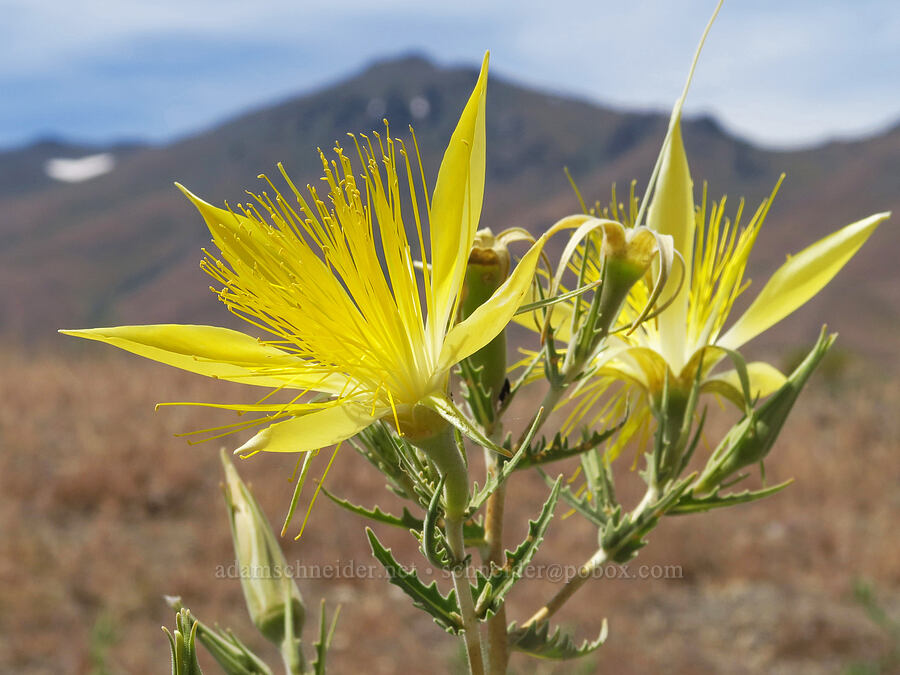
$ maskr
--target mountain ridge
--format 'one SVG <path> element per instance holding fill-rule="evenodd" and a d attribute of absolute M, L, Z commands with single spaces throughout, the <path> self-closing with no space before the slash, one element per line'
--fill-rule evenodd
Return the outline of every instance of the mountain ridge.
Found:
<path fill-rule="evenodd" d="M 14 341 L 41 341 L 57 327 L 122 323 L 177 322 L 227 322 L 196 263 L 208 238 L 198 216 L 171 186 L 176 179 L 213 202 L 239 198 L 261 170 L 272 173 L 281 159 L 299 184 L 315 180 L 322 169 L 314 148 L 328 149 L 347 132 L 378 128 L 382 117 L 389 117 L 393 134 L 414 122 L 430 185 L 452 126 L 476 76 L 470 67 L 437 67 L 419 54 L 400 58 L 372 64 L 349 78 L 227 120 L 206 131 L 167 144 L 128 148 L 112 173 L 78 185 L 43 185 L 17 194 L 11 193 L 0 157 L 0 284 L 18 291 L 0 295 L 0 334 Z M 578 208 L 562 170 L 567 165 L 587 197 L 605 200 L 612 181 L 625 190 L 631 178 L 646 180 L 665 132 L 666 115 L 654 112 L 631 112 L 539 92 L 492 77 L 488 95 L 488 162 L 483 223 L 496 230 L 519 224 L 535 230 Z M 685 119 L 684 132 L 698 200 L 703 176 L 713 176 L 709 196 L 747 194 L 749 210 L 770 191 L 782 169 L 789 175 L 769 219 L 796 223 L 795 227 L 765 226 L 750 270 L 761 281 L 784 257 L 842 225 L 878 211 L 900 208 L 900 124 L 880 135 L 853 141 L 837 141 L 803 150 L 771 151 L 732 136 L 711 116 Z M 899 276 L 886 253 L 900 244 L 889 222 L 873 238 L 881 244 L 870 244 L 791 330 L 781 333 L 771 344 L 787 345 L 813 335 L 820 317 L 831 316 L 823 302 L 853 316 L 836 319 L 853 349 L 874 356 L 884 350 L 882 335 L 900 336 Z M 417 97 L 426 101 L 415 115 L 410 103 Z M 877 340 L 865 326 L 873 320 L 878 327 Z M 880 277 L 867 279 L 871 269 L 882 269 Z"/>

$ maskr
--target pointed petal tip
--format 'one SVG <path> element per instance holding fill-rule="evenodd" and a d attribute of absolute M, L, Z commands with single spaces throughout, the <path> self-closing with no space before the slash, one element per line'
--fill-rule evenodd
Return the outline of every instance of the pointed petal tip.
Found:
<path fill-rule="evenodd" d="M 203 204 L 207 203 L 192 192 L 182 184 L 177 181 L 173 183 L 176 188 L 178 188 L 187 199 L 196 205 Z"/>
<path fill-rule="evenodd" d="M 256 434 L 245 443 L 234 451 L 233 455 L 238 455 L 243 458 L 264 450 L 268 444 L 269 437 L 271 433 L 270 428 L 266 428 Z"/>

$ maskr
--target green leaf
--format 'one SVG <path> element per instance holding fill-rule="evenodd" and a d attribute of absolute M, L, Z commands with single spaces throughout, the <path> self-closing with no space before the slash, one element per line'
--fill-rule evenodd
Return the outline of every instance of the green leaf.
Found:
<path fill-rule="evenodd" d="M 627 419 L 623 420 L 611 428 L 601 432 L 593 431 L 584 434 L 580 441 L 572 445 L 559 431 L 550 442 L 544 437 L 529 445 L 525 457 L 517 464 L 519 469 L 529 468 L 542 464 L 565 459 L 585 453 L 597 447 L 622 428 Z"/>
<path fill-rule="evenodd" d="M 485 428 L 494 423 L 496 418 L 495 407 L 490 387 L 486 386 L 483 378 L 484 366 L 473 366 L 469 358 L 460 362 L 459 367 L 461 378 L 461 391 L 470 408 L 476 421 Z"/>
<path fill-rule="evenodd" d="M 487 500 L 494 491 L 513 473 L 524 458 L 539 425 L 544 409 L 540 408 L 535 416 L 529 429 L 520 447 L 510 459 L 502 463 L 499 471 L 489 473 L 484 486 L 481 490 L 477 490 L 475 495 L 470 498 L 467 514 L 474 514 Z"/>
<path fill-rule="evenodd" d="M 793 483 L 793 478 L 777 485 L 754 491 L 746 490 L 740 493 L 734 493 L 723 495 L 719 495 L 718 491 L 703 497 L 697 497 L 690 493 L 683 495 L 672 509 L 668 510 L 667 515 L 681 515 L 704 512 L 714 509 L 752 502 L 773 495 Z"/>
<path fill-rule="evenodd" d="M 367 527 L 366 532 L 375 557 L 384 567 L 390 578 L 390 582 L 398 587 L 412 599 L 415 606 L 431 615 L 435 622 L 446 631 L 455 634 L 459 633 L 463 627 L 455 591 L 451 591 L 447 596 L 442 596 L 435 580 L 428 587 L 420 580 L 414 571 L 405 570 L 394 558 L 390 550 L 383 547 L 372 530 Z"/>
<path fill-rule="evenodd" d="M 608 632 L 608 626 L 604 619 L 600 635 L 593 641 L 584 640 L 579 647 L 570 634 L 562 632 L 559 626 L 551 635 L 549 620 L 533 624 L 525 628 L 517 628 L 515 621 L 508 628 L 508 637 L 510 649 L 527 653 L 540 658 L 559 660 L 565 660 L 583 657 L 598 649 L 606 640 Z"/>
<path fill-rule="evenodd" d="M 362 517 L 384 524 L 408 530 L 422 531 L 424 527 L 424 521 L 416 517 L 404 506 L 402 516 L 398 516 L 382 511 L 377 505 L 371 509 L 352 503 L 335 495 L 322 486 L 322 491 L 329 499 L 342 508 Z M 468 545 L 477 545 L 484 540 L 484 526 L 480 523 L 469 520 L 464 525 L 464 539 Z"/>
<path fill-rule="evenodd" d="M 528 520 L 528 534 L 523 542 L 513 551 L 506 550 L 506 562 L 500 569 L 493 564 L 489 578 L 479 571 L 476 573 L 476 581 L 473 595 L 477 598 L 476 611 L 480 618 L 487 619 L 498 611 L 506 595 L 522 576 L 542 543 L 546 531 L 553 516 L 558 501 L 562 476 L 556 480 L 537 520 Z"/>
<path fill-rule="evenodd" d="M 318 640 L 314 643 L 314 647 L 316 655 L 312 665 L 314 675 L 325 675 L 326 671 L 326 658 L 327 652 L 331 645 L 340 611 L 340 606 L 335 610 L 330 627 L 328 625 L 324 598 L 321 602 L 319 633 Z"/>
<path fill-rule="evenodd" d="M 321 488 L 322 493 L 337 505 L 355 514 L 377 522 L 405 529 L 412 529 L 421 530 L 423 526 L 423 520 L 415 517 L 405 506 L 401 517 L 382 511 L 377 505 L 371 509 L 358 505 L 352 503 L 347 500 L 337 497 L 325 488 Z"/>
<path fill-rule="evenodd" d="M 647 545 L 646 537 L 658 523 L 660 518 L 668 512 L 678 501 L 696 477 L 696 472 L 667 488 L 665 494 L 635 517 L 630 514 L 622 517 L 620 511 L 615 514 L 598 533 L 599 544 L 607 554 L 609 560 L 621 564 L 625 563 L 634 558 L 640 549 Z"/>

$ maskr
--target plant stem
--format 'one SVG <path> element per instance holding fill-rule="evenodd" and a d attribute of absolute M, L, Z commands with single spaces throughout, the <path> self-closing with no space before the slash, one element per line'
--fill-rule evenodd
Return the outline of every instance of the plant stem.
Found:
<path fill-rule="evenodd" d="M 459 518 L 451 518 L 445 515 L 445 526 L 447 541 L 453 556 L 459 563 L 453 567 L 452 574 L 454 586 L 459 604 L 463 626 L 463 637 L 465 642 L 469 666 L 471 675 L 484 675 L 484 664 L 481 646 L 480 634 L 467 572 L 468 567 L 465 563 L 465 549 L 463 533 L 463 520 Z"/>
<path fill-rule="evenodd" d="M 447 543 L 456 562 L 452 570 L 453 581 L 463 624 L 463 633 L 471 675 L 484 675 L 484 665 L 478 621 L 476 616 L 470 583 L 468 579 L 463 528 L 468 500 L 468 473 L 464 459 L 454 439 L 452 429 L 448 426 L 436 435 L 425 439 L 419 439 L 416 443 L 434 463 L 444 478 L 444 518 Z"/>
<path fill-rule="evenodd" d="M 547 619 L 562 607 L 584 584 L 599 569 L 608 562 L 628 539 L 627 537 L 610 552 L 601 547 L 579 569 L 576 575 L 568 580 L 564 586 L 541 608 L 522 624 L 522 628 L 526 628 L 531 625 Z M 650 485 L 643 498 L 629 516 L 632 523 L 636 521 L 644 511 L 657 501 L 659 496 L 659 489 L 654 485 Z"/>
<path fill-rule="evenodd" d="M 492 563 L 502 567 L 504 561 L 504 555 L 502 539 L 505 501 L 505 483 L 501 483 L 488 499 L 486 506 L 485 521 L 485 548 L 483 552 L 483 560 L 489 568 Z M 486 651 L 489 673 L 493 675 L 501 675 L 505 674 L 509 657 L 508 648 L 507 625 L 505 602 L 487 622 L 487 647 Z M 495 453 L 485 449 L 486 470 L 488 474 L 495 474 L 500 471 L 501 460 Z"/>
<path fill-rule="evenodd" d="M 608 558 L 605 550 L 599 549 L 591 558 L 580 567 L 576 575 L 568 580 L 564 586 L 539 610 L 523 624 L 521 628 L 526 628 L 534 624 L 549 618 L 559 609 L 583 586 L 586 581 L 592 577 L 593 573 L 607 562 Z"/>

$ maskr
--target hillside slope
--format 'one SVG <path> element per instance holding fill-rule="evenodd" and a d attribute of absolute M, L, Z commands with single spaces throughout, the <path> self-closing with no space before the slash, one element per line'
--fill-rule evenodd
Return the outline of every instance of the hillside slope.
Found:
<path fill-rule="evenodd" d="M 70 185 L 33 181 L 27 189 L 15 189 L 16 171 L 0 171 L 0 268 L 0 334 L 16 341 L 44 341 L 57 327 L 152 322 L 229 322 L 196 264 L 208 237 L 197 214 L 171 185 L 177 179 L 211 201 L 240 200 L 244 189 L 259 187 L 254 178 L 260 171 L 272 173 L 282 160 L 299 184 L 317 180 L 321 166 L 314 148 L 328 149 L 348 132 L 380 129 L 382 116 L 390 119 L 394 135 L 414 123 L 429 180 L 433 182 L 443 147 L 476 75 L 471 69 L 441 69 L 423 59 L 412 57 L 378 64 L 332 87 L 247 114 L 208 131 L 163 147 L 133 148 L 121 156 L 114 172 L 85 183 Z M 561 168 L 568 165 L 587 197 L 606 199 L 613 180 L 625 187 L 631 179 L 646 180 L 665 130 L 666 115 L 618 111 L 522 88 L 494 78 L 489 86 L 487 187 L 482 224 L 497 230 L 515 224 L 535 230 L 578 208 Z M 710 118 L 686 120 L 685 138 L 697 187 L 705 176 L 710 178 L 710 197 L 747 195 L 751 208 L 770 191 L 782 170 L 789 175 L 759 242 L 751 270 L 758 283 L 790 252 L 839 226 L 879 210 L 900 210 L 900 126 L 875 138 L 792 152 L 765 152 L 727 134 Z M 843 345 L 873 356 L 887 355 L 900 332 L 900 270 L 892 258 L 900 248 L 900 233 L 889 222 L 825 294 L 768 341 L 771 346 L 810 340 L 825 317 L 844 334 Z M 36 161 L 24 149 L 14 158 L 0 153 L 0 168 Z"/>

